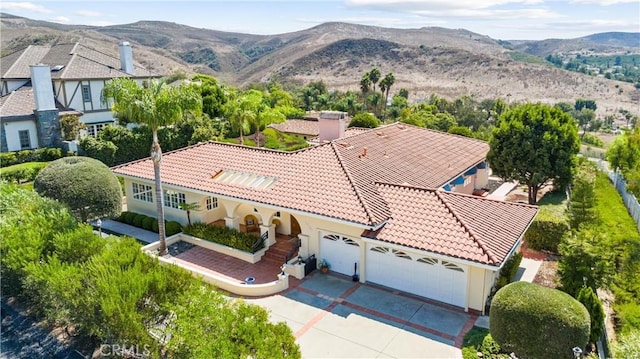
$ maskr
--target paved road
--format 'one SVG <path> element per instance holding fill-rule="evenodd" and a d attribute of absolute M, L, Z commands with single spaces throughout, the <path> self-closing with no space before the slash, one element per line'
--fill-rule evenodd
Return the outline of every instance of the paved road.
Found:
<path fill-rule="evenodd" d="M 62 344 L 56 339 L 40 328 L 34 322 L 11 307 L 3 298 L 0 302 L 1 331 L 0 340 L 0 359 L 14 359 L 21 358 L 30 359 L 43 358 L 66 359 L 85 359 L 85 357 L 68 347 Z"/>

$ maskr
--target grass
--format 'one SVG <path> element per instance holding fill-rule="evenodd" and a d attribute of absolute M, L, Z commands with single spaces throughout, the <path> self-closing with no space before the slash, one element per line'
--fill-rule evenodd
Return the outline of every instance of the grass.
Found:
<path fill-rule="evenodd" d="M 552 191 L 546 193 L 540 200 L 537 204 L 540 208 L 541 213 L 543 211 L 556 216 L 566 217 L 565 208 L 566 210 L 567 201 L 566 194 L 561 191 Z"/>
<path fill-rule="evenodd" d="M 47 165 L 49 163 L 47 162 L 25 162 L 27 163 L 23 163 L 10 166 L 2 168 L 2 171 L 5 172 L 15 171 L 22 170 L 27 170 L 37 168 L 41 168 Z"/>
<path fill-rule="evenodd" d="M 640 238 L 635 222 L 628 212 L 621 197 L 605 173 L 601 172 L 597 172 L 595 187 L 595 192 L 597 199 L 597 211 L 600 215 L 601 223 L 601 227 L 608 235 L 614 241 L 631 238 Z"/>

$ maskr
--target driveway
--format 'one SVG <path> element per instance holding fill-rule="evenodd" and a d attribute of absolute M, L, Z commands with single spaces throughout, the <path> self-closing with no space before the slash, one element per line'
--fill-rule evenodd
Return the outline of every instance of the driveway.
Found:
<path fill-rule="evenodd" d="M 316 272 L 283 294 L 257 299 L 246 300 L 264 307 L 270 311 L 270 318 L 276 322 L 285 321 L 294 333 L 304 358 L 461 358 L 460 344 L 464 333 L 474 325 L 477 316 L 446 305 L 395 292 L 385 288 L 353 282 L 344 276 Z"/>

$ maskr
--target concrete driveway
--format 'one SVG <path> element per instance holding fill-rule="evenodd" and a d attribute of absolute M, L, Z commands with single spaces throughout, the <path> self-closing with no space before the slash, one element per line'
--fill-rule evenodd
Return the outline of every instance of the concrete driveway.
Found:
<path fill-rule="evenodd" d="M 269 309 L 271 319 L 276 322 L 285 321 L 294 332 L 304 358 L 461 358 L 460 344 L 463 336 L 474 324 L 477 316 L 464 312 L 460 309 L 399 293 L 380 287 L 352 282 L 349 277 L 315 272 L 296 287 L 282 294 L 258 299 L 246 300 Z"/>

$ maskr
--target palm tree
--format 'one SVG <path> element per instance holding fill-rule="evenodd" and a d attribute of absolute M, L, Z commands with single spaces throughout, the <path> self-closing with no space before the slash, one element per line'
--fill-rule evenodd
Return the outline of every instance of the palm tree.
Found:
<path fill-rule="evenodd" d="M 369 73 L 369 78 L 373 86 L 373 92 L 377 91 L 376 90 L 376 85 L 380 79 L 381 75 L 381 74 L 380 70 L 376 67 L 374 67 Z"/>
<path fill-rule="evenodd" d="M 160 245 L 159 252 L 161 256 L 167 253 L 164 219 L 164 198 L 162 189 L 160 167 L 162 152 L 157 133 L 160 127 L 167 126 L 181 119 L 186 112 L 194 112 L 199 115 L 202 111 L 202 100 L 198 91 L 193 86 L 183 86 L 177 87 L 165 86 L 164 82 L 153 80 L 145 81 L 142 86 L 130 78 L 117 78 L 106 83 L 102 94 L 103 102 L 108 103 L 113 100 L 113 111 L 126 117 L 132 122 L 148 126 L 152 132 L 151 158 L 153 162 L 155 185 L 155 194 Z"/>
<path fill-rule="evenodd" d="M 360 88 L 362 92 L 363 100 L 363 106 L 365 111 L 366 111 L 367 105 L 367 96 L 370 90 L 371 81 L 369 77 L 369 73 L 365 73 L 362 78 L 360 82 Z"/>
<path fill-rule="evenodd" d="M 191 222 L 190 215 L 191 211 L 195 210 L 199 210 L 200 206 L 199 202 L 195 202 L 189 203 L 183 202 L 179 204 L 179 208 L 182 210 L 186 211 L 188 221 L 188 225 L 191 226 Z"/>
<path fill-rule="evenodd" d="M 389 93 L 391 88 L 395 81 L 395 77 L 394 77 L 393 73 L 388 73 L 380 82 L 380 87 L 381 91 L 385 94 L 384 108 L 383 112 L 383 116 L 385 115 L 386 111 Z"/>

